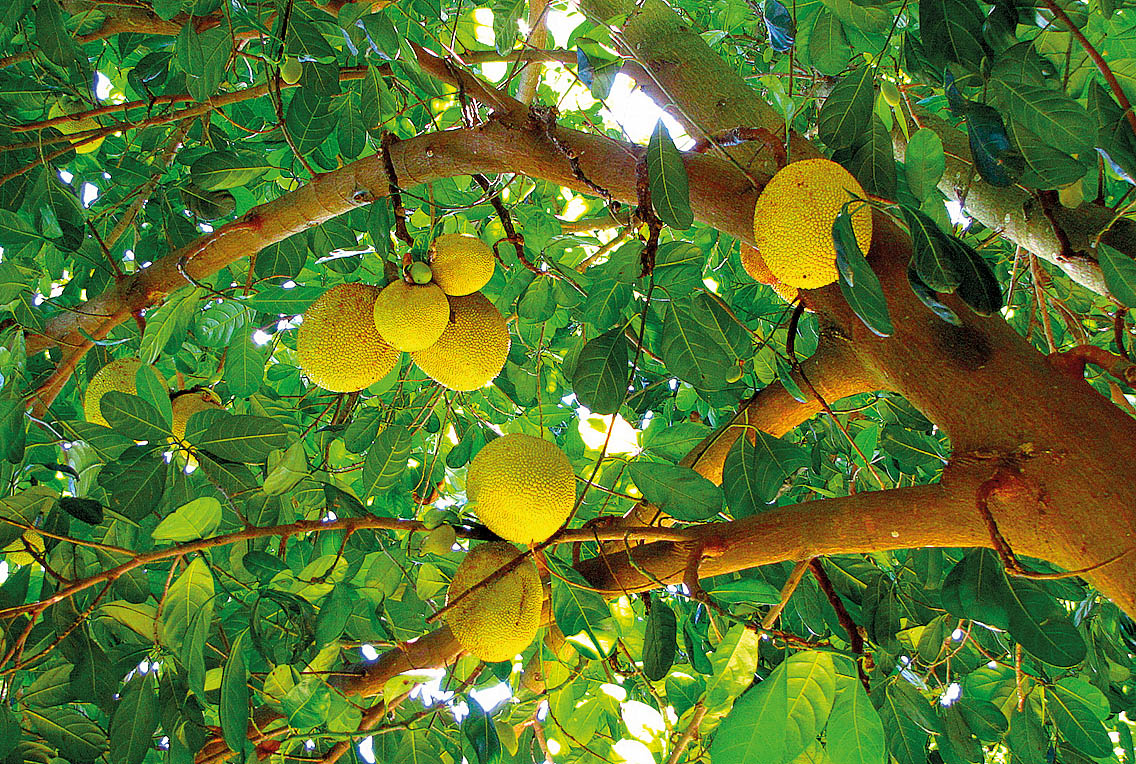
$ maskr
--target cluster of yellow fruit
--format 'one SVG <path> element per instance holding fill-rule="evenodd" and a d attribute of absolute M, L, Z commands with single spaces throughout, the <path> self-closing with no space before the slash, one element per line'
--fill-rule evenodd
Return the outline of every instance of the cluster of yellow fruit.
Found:
<path fill-rule="evenodd" d="M 575 476 L 567 456 L 554 444 L 532 436 L 514 433 L 495 439 L 481 449 L 467 468 L 467 505 L 490 530 L 508 541 L 529 545 L 546 541 L 566 522 L 575 503 Z M 478 659 L 491 662 L 510 660 L 534 640 L 541 623 L 543 592 L 536 567 L 530 557 L 501 577 L 492 576 L 521 553 L 511 543 L 493 542 L 475 547 L 460 564 L 449 587 L 448 601 L 454 604 L 445 612 L 445 621 L 460 644 Z M 487 579 L 491 579 L 459 601 L 458 596 Z"/>
<path fill-rule="evenodd" d="M 100 406 L 103 396 L 112 390 L 133 395 L 137 394 L 136 375 L 141 366 L 141 360 L 129 358 L 111 361 L 99 369 L 91 380 L 84 394 L 84 414 L 87 421 L 105 426 L 110 426 L 102 414 Z M 187 422 L 192 414 L 208 409 L 223 409 L 221 403 L 210 389 L 176 393 L 172 399 L 172 433 L 178 441 L 184 440 Z M 159 379 L 165 384 L 159 372 Z"/>
<path fill-rule="evenodd" d="M 296 341 L 300 366 L 312 382 L 335 393 L 362 390 L 387 375 L 398 364 L 400 351 L 410 352 L 417 367 L 446 388 L 462 391 L 476 390 L 494 378 L 502 369 L 511 344 L 504 316 L 479 291 L 494 274 L 494 256 L 488 246 L 473 236 L 447 233 L 433 240 L 431 264 L 415 263 L 409 270 L 409 279 L 395 281 L 383 288 L 362 284 L 342 284 L 329 289 L 306 310 Z"/>
<path fill-rule="evenodd" d="M 861 251 L 867 253 L 872 237 L 872 212 L 867 203 L 858 203 L 853 199 L 866 199 L 866 192 L 851 174 L 840 165 L 828 159 L 818 158 L 792 162 L 777 172 L 759 195 L 754 211 L 754 241 L 757 249 L 742 247 L 742 262 L 747 272 L 757 281 L 771 285 L 786 300 L 795 299 L 797 288 L 812 289 L 836 282 L 838 275 L 831 227 L 848 201 L 853 232 Z"/>

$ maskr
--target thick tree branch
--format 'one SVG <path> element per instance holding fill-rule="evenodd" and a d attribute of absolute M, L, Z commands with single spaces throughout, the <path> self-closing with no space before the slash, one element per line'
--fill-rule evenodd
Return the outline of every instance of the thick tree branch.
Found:
<path fill-rule="evenodd" d="M 799 372 L 793 375 L 807 401 L 802 402 L 793 397 L 780 382 L 775 382 L 758 392 L 728 421 L 687 454 L 681 462 L 716 483 L 721 483 L 724 460 L 737 438 L 747 431 L 758 430 L 780 437 L 822 410 L 821 403 L 802 382 Z M 882 385 L 871 377 L 855 354 L 853 347 L 845 338 L 831 334 L 824 336 L 816 353 L 800 365 L 821 396 L 829 403 L 854 394 L 881 389 Z"/>

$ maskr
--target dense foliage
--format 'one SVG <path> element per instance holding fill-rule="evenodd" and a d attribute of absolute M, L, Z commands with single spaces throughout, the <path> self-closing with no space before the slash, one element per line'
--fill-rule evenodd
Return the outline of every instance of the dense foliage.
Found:
<path fill-rule="evenodd" d="M 816 349 L 822 325 L 744 272 L 736 239 L 693 219 L 685 172 L 665 126 L 639 132 L 661 232 L 652 268 L 643 268 L 653 220 L 602 198 L 603 176 L 586 195 L 520 173 L 401 182 L 408 237 L 398 237 L 398 213 L 386 195 L 278 241 L 195 278 L 186 269 L 213 228 L 313 209 L 312 180 L 359 162 L 382 167 L 382 144 L 480 123 L 488 111 L 420 67 L 414 43 L 514 94 L 535 66 L 522 63 L 532 1 L 277 2 L 8 0 L 0 18 L 0 504 L 6 576 L 0 588 L 0 756 L 9 762 L 309 760 L 588 762 L 929 762 L 1136 760 L 1130 729 L 1136 628 L 1081 578 L 1010 578 L 994 551 L 932 548 L 831 556 L 807 568 L 793 560 L 702 580 L 708 603 L 680 585 L 603 597 L 572 566 L 602 546 L 581 533 L 542 549 L 552 621 L 517 661 L 483 665 L 467 656 L 371 686 L 362 681 L 376 656 L 430 632 L 463 552 L 489 535 L 464 508 L 465 468 L 483 445 L 505 431 L 553 439 L 572 461 L 581 496 L 569 527 L 604 529 L 623 514 L 680 527 L 754 517 L 774 506 L 937 481 L 952 451 L 948 438 L 898 394 L 871 392 L 842 400 L 782 438 L 758 431 L 730 449 L 721 487 L 678 462 L 756 391 L 775 383 L 804 399 L 793 368 Z M 977 182 L 1028 190 L 1033 217 L 1096 200 L 1125 214 L 1136 167 L 1136 133 L 1088 50 L 1102 51 L 1122 93 L 1136 82 L 1135 12 L 1112 0 L 1067 3 L 1063 12 L 1086 36 L 1086 49 L 1047 6 L 1018 0 L 794 0 L 678 2 L 675 10 L 798 131 L 816 138 L 917 241 L 911 284 L 947 322 L 955 316 L 932 293 L 956 291 L 976 311 L 1001 314 L 1043 352 L 1087 343 L 1125 352 L 1126 319 L 1113 299 L 1086 289 L 990 229 L 949 213 L 938 183 L 953 155 L 944 119 L 967 132 Z M 309 385 L 296 364 L 296 317 L 332 284 L 388 282 L 443 232 L 470 232 L 495 247 L 500 263 L 483 293 L 510 319 L 510 356 L 491 386 L 458 394 L 431 382 L 405 355 L 392 373 L 360 393 L 334 394 Z M 563 126 L 621 139 L 620 29 L 637 10 L 608 18 L 553 2 L 547 69 L 534 94 Z M 180 281 L 144 309 L 67 344 L 43 343 L 44 328 L 178 249 Z M 83 418 L 83 391 L 101 365 L 138 356 L 137 394 L 105 397 L 106 428 Z M 891 322 L 870 272 L 842 283 L 857 313 L 883 334 Z M 174 444 L 172 393 L 206 388 L 226 407 L 192 416 L 183 441 Z M 1136 306 L 1136 266 L 1102 246 L 1103 271 L 1115 299 Z M 1127 385 L 1093 369 L 1090 382 L 1130 411 Z M 426 532 L 445 524 L 457 529 L 453 549 Z"/>

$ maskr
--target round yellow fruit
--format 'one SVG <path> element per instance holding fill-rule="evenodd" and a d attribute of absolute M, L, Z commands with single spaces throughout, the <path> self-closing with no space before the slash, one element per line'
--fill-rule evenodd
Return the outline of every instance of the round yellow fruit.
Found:
<path fill-rule="evenodd" d="M 809 289 L 821 287 L 837 280 L 836 255 L 832 237 L 832 226 L 845 203 L 866 196 L 865 191 L 851 174 L 837 163 L 821 158 L 791 162 L 775 175 L 760 194 L 754 211 L 754 240 L 763 260 L 777 280 L 794 287 Z M 853 232 L 861 250 L 867 254 L 872 238 L 872 212 L 866 203 L 854 202 L 849 206 Z"/>
<path fill-rule="evenodd" d="M 783 300 L 790 303 L 794 302 L 799 295 L 799 291 L 797 287 L 791 286 L 782 282 L 774 282 L 771 286 L 776 294 Z"/>
<path fill-rule="evenodd" d="M 202 390 L 178 395 L 172 402 L 172 432 L 177 440 L 184 440 L 188 421 L 193 414 L 210 409 L 216 409 L 220 410 L 224 408 L 218 401 L 215 394 L 209 390 Z"/>
<path fill-rule="evenodd" d="M 44 539 L 37 531 L 25 531 L 23 536 L 17 539 L 1 550 L 4 558 L 10 565 L 26 565 L 36 562 L 32 552 L 42 557 L 45 550 Z"/>
<path fill-rule="evenodd" d="M 744 269 L 756 282 L 763 284 L 775 284 L 778 280 L 769 269 L 762 258 L 760 253 L 756 248 L 746 244 L 742 244 L 740 250 L 740 257 Z"/>
<path fill-rule="evenodd" d="M 102 128 L 101 124 L 91 116 L 82 118 L 67 120 L 55 125 L 55 128 L 65 135 Z M 48 113 L 49 120 L 51 119 L 86 110 L 85 103 L 74 101 L 60 101 L 51 106 Z M 94 140 L 81 144 L 75 148 L 76 153 L 81 154 L 94 153 L 102 144 L 105 137 L 100 137 Z"/>
<path fill-rule="evenodd" d="M 373 311 L 376 328 L 385 341 L 400 351 L 412 351 L 424 349 L 436 343 L 449 324 L 450 308 L 446 295 L 436 284 L 413 285 L 397 279 L 385 287 L 375 300 Z"/>
<path fill-rule="evenodd" d="M 563 525 L 572 511 L 576 497 L 575 475 L 567 457 L 555 444 L 526 434 L 510 433 L 487 443 L 472 460 L 467 473 L 466 496 L 481 522 L 498 536 L 517 543 L 533 544 L 545 541 Z"/>
<path fill-rule="evenodd" d="M 434 281 L 449 296 L 464 296 L 478 291 L 488 283 L 494 272 L 495 260 L 491 248 L 479 239 L 465 234 L 445 234 L 436 238 L 432 243 L 433 255 L 431 265 Z"/>
<path fill-rule="evenodd" d="M 133 358 L 128 358 L 111 361 L 99 369 L 89 383 L 84 395 L 84 414 L 87 421 L 105 426 L 110 425 L 102 415 L 99 403 L 105 394 L 113 390 L 129 394 L 136 394 L 136 375 L 141 366 L 141 361 Z"/>
<path fill-rule="evenodd" d="M 495 662 L 510 660 L 532 643 L 540 626 L 543 592 L 537 568 L 531 559 L 526 559 L 518 566 L 503 576 L 495 576 L 496 571 L 516 558 L 520 551 L 505 542 L 492 542 L 479 545 L 470 551 L 456 570 L 448 591 L 447 602 L 452 602 L 460 595 L 486 579 L 492 579 L 446 610 L 445 621 L 462 647 L 482 661 Z"/>
<path fill-rule="evenodd" d="M 450 389 L 464 391 L 478 389 L 497 376 L 503 367 L 510 347 L 510 340 L 505 319 L 492 303 L 479 292 L 470 295 L 450 298 L 451 321 L 437 342 L 427 348 L 411 353 L 419 368 L 431 378 Z"/>
<path fill-rule="evenodd" d="M 334 286 L 322 295 L 305 311 L 297 339 L 297 350 L 300 367 L 314 384 L 333 392 L 351 392 L 364 389 L 383 377 L 393 369 L 399 360 L 399 352 L 384 341 L 374 324 L 374 305 L 380 291 L 376 286 L 353 283 Z"/>

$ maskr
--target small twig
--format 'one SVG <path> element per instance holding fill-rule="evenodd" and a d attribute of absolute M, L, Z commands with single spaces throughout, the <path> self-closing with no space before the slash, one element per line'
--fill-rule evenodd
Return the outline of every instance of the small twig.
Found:
<path fill-rule="evenodd" d="M 407 228 L 407 212 L 403 204 L 402 195 L 390 150 L 391 146 L 399 140 L 393 133 L 384 132 L 380 142 L 380 149 L 387 178 L 389 191 L 395 220 L 395 232 L 397 237 L 409 246 L 413 246 L 414 240 Z"/>
<path fill-rule="evenodd" d="M 762 631 L 770 631 L 777 620 L 808 569 L 812 558 L 797 562 L 789 577 L 780 592 L 780 601 L 770 609 L 761 622 Z"/>
<path fill-rule="evenodd" d="M 851 651 L 858 656 L 864 656 L 864 639 L 857 625 L 848 611 L 843 601 L 835 590 L 830 578 L 818 559 L 814 558 L 809 562 L 809 570 L 836 613 L 838 620 L 848 636 Z M 856 661 L 857 669 L 860 680 L 866 692 L 870 692 L 870 685 L 868 677 L 860 661 Z"/>
<path fill-rule="evenodd" d="M 1126 358 L 1094 345 L 1082 344 L 1065 351 L 1053 353 L 1047 357 L 1050 364 L 1076 378 L 1082 378 L 1086 364 L 1093 364 L 1131 387 L 1136 387 L 1136 364 Z"/>
<path fill-rule="evenodd" d="M 648 229 L 648 237 L 640 256 L 641 262 L 641 277 L 647 277 L 653 272 L 659 241 L 659 237 L 663 224 L 654 211 L 649 179 L 646 156 L 644 152 L 639 158 L 636 164 L 636 183 L 638 203 L 637 215 L 646 225 Z"/>
<path fill-rule="evenodd" d="M 547 138 L 567 160 L 574 176 L 608 203 L 615 212 L 619 209 L 620 203 L 614 199 L 610 192 L 587 177 L 580 166 L 579 157 L 575 150 L 556 135 L 556 124 L 557 110 L 552 107 L 538 107 L 534 106 L 531 110 L 533 116 Z"/>
<path fill-rule="evenodd" d="M 707 707 L 700 701 L 695 705 L 693 713 L 687 727 L 679 738 L 667 759 L 665 764 L 677 764 L 685 750 L 696 734 L 707 712 Z"/>
<path fill-rule="evenodd" d="M 506 238 L 494 244 L 494 252 L 500 260 L 498 246 L 503 242 L 511 243 L 514 247 L 518 259 L 525 268 L 539 275 L 553 275 L 544 273 L 527 258 L 524 251 L 524 240 L 523 235 L 516 231 L 510 214 L 503 202 L 499 192 L 493 192 L 491 183 L 483 173 L 473 173 L 471 177 L 486 193 L 490 202 L 499 218 L 506 234 Z"/>
<path fill-rule="evenodd" d="M 730 147 L 753 141 L 759 142 L 772 153 L 778 166 L 782 167 L 786 164 L 787 158 L 783 140 L 779 138 L 769 130 L 765 128 L 738 127 L 712 135 L 705 136 L 697 141 L 690 150 L 695 153 L 704 153 L 712 147 Z"/>

